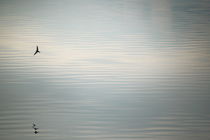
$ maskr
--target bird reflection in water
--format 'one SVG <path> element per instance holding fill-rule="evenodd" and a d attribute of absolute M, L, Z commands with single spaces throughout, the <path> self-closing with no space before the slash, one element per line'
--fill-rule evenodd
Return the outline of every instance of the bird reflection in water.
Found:
<path fill-rule="evenodd" d="M 35 135 L 36 134 L 40 132 L 36 131 L 40 128 L 36 127 L 36 124 L 33 123 L 32 127 L 34 130 Z"/>

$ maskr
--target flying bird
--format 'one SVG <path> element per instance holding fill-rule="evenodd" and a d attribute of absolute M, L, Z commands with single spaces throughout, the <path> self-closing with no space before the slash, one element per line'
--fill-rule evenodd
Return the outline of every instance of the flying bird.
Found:
<path fill-rule="evenodd" d="M 36 50 L 34 54 L 35 55 L 38 53 L 40 53 L 38 46 L 37 45 Z"/>

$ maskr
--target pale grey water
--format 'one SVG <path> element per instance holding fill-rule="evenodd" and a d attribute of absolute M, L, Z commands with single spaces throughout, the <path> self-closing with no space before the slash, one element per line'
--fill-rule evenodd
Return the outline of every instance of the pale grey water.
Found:
<path fill-rule="evenodd" d="M 210 0 L 204 0 L 85 0 L 33 0 L 0 0 L 0 140 L 110 140 L 210 140 L 210 135 L 210 15 Z M 37 124 L 40 129 L 38 134 L 33 134 L 32 122 Z M 41 53 L 34 56 L 35 45 L 39 45 Z"/>

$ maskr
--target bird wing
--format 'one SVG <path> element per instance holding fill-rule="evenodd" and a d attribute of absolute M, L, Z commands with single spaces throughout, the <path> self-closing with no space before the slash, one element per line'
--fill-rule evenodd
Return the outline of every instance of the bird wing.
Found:
<path fill-rule="evenodd" d="M 37 51 L 33 54 L 36 55 Z"/>

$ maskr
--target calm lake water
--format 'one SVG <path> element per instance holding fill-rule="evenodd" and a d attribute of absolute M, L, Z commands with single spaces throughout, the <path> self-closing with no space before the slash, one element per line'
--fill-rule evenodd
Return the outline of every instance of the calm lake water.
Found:
<path fill-rule="evenodd" d="M 18 0 L 1 0 L 0 5 L 0 140 L 7 140 L 210 140 L 210 135 L 210 12 L 210 0 L 94 0 Z M 35 135 L 31 124 L 36 123 L 39 128 L 39 133 Z M 33 56 L 37 44 L 40 49 L 41 53 Z"/>

